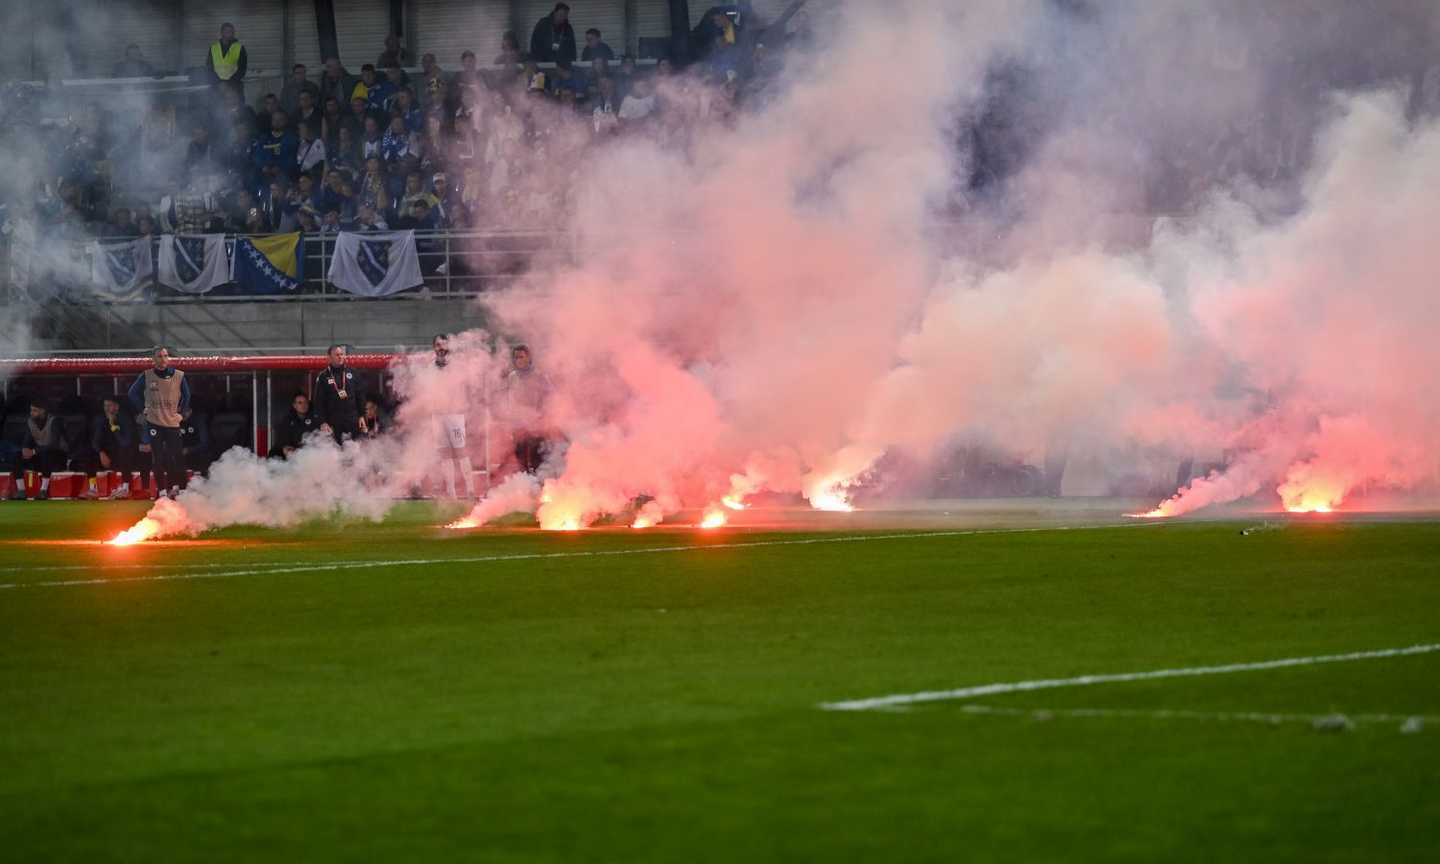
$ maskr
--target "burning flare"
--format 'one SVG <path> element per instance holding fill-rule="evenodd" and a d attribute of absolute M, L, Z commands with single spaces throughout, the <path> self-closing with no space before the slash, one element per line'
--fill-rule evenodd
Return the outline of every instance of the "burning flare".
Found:
<path fill-rule="evenodd" d="M 644 529 L 653 527 L 661 522 L 664 517 L 664 512 L 658 502 L 652 500 L 645 503 L 636 514 L 631 525 L 632 529 Z"/>
<path fill-rule="evenodd" d="M 133 526 L 121 532 L 107 542 L 109 545 L 128 546 L 156 538 L 178 534 L 192 534 L 204 529 L 206 525 L 192 520 L 182 505 L 173 499 L 161 498 L 152 508 L 149 513 Z"/>
<path fill-rule="evenodd" d="M 724 510 L 717 506 L 712 505 L 705 511 L 701 521 L 698 526 L 703 529 L 714 529 L 722 527 L 726 525 L 728 520 Z"/>

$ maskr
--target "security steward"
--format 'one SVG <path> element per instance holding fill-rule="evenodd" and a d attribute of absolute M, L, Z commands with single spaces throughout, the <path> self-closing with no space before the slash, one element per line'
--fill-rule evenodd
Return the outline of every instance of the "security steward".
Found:
<path fill-rule="evenodd" d="M 230 23 L 223 23 L 220 32 L 220 39 L 210 45 L 206 60 L 206 66 L 210 73 L 212 83 L 218 86 L 228 86 L 241 94 L 243 102 L 243 84 L 248 64 L 248 57 L 244 45 L 236 39 L 234 26 Z"/>
<path fill-rule="evenodd" d="M 346 346 L 337 344 L 328 349 L 329 366 L 316 378 L 311 400 L 313 414 L 320 424 L 320 430 L 333 435 L 337 443 L 359 438 L 366 430 L 363 408 L 366 396 L 360 376 L 346 365 Z"/>

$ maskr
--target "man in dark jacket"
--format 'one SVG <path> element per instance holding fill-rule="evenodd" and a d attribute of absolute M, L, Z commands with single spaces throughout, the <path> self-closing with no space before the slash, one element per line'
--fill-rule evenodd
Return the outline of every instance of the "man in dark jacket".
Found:
<path fill-rule="evenodd" d="M 574 30 L 568 20 L 570 8 L 566 3 L 557 3 L 552 13 L 539 20 L 532 31 L 530 50 L 530 59 L 536 62 L 556 62 L 565 61 L 574 62 L 577 58 L 576 40 Z"/>
<path fill-rule="evenodd" d="M 271 458 L 287 458 L 304 445 L 305 436 L 318 429 L 318 423 L 312 413 L 309 396 L 304 393 L 297 393 L 292 400 L 292 407 L 277 430 L 276 441 L 270 453 Z"/>
<path fill-rule="evenodd" d="M 311 401 L 320 430 L 333 435 L 337 443 L 360 438 L 366 429 L 362 413 L 365 397 L 362 378 L 346 365 L 346 346 L 337 344 L 331 346 L 328 352 L 329 365 L 316 379 Z"/>
<path fill-rule="evenodd" d="M 103 401 L 103 414 L 94 419 L 91 430 L 90 445 L 94 459 L 89 480 L 91 491 L 95 488 L 96 480 L 94 472 L 102 470 L 119 472 L 121 481 L 111 494 L 111 499 L 125 499 L 130 497 L 130 486 L 132 475 L 137 472 L 139 458 L 137 430 L 131 418 L 122 412 L 119 397 L 106 397 Z"/>
<path fill-rule="evenodd" d="M 21 447 L 21 458 L 14 467 L 12 499 L 21 500 L 26 498 L 25 476 L 32 472 L 40 472 L 42 480 L 37 500 L 48 499 L 51 474 L 56 470 L 63 470 L 67 464 L 69 445 L 64 435 L 63 423 L 58 418 L 51 415 L 45 405 L 37 401 L 32 403 L 25 437 Z"/>

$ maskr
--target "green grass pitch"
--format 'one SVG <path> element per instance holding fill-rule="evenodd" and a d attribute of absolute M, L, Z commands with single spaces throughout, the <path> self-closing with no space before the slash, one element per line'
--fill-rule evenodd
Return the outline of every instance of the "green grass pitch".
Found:
<path fill-rule="evenodd" d="M 1324 655 L 1440 642 L 1440 524 L 1308 520 L 1245 536 L 1240 522 L 898 537 L 838 542 L 840 533 L 660 530 L 549 534 L 515 529 L 446 537 L 425 505 L 406 506 L 381 525 L 320 523 L 291 531 L 226 529 L 204 543 L 117 549 L 67 541 L 105 536 L 136 519 L 143 507 L 48 502 L 0 508 L 0 855 L 7 861 L 1058 861 L 1440 861 L 1440 653 L 1281 669 L 1043 690 L 864 712 L 820 711 L 820 702 L 984 684 Z M 1308 717 L 1336 714 L 1355 720 L 1348 732 L 1316 729 Z M 312 570 L 322 564 L 428 561 Z M 750 545 L 629 554 L 645 548 Z M 1287 714 L 1275 723 L 1229 714 Z"/>

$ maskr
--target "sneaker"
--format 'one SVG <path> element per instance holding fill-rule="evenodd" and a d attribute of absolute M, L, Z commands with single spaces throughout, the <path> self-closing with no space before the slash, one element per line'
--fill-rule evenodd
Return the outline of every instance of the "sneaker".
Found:
<path fill-rule="evenodd" d="M 85 500 L 95 500 L 100 497 L 98 491 L 93 488 L 87 488 L 79 494 L 78 498 Z"/>
<path fill-rule="evenodd" d="M 128 500 L 131 496 L 131 491 L 127 488 L 122 487 L 114 490 L 109 494 L 108 499 L 111 500 Z"/>

